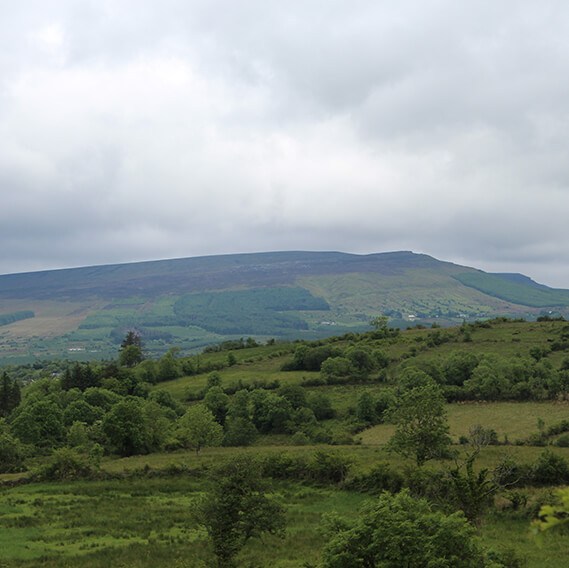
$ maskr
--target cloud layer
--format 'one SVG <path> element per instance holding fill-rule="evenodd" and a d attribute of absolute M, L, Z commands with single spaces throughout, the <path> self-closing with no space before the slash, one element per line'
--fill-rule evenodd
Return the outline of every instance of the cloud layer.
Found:
<path fill-rule="evenodd" d="M 0 25 L 0 233 L 3 245 L 1 272 L 233 252 L 272 250 L 338 250 L 361 253 L 406 249 L 491 270 L 523 272 L 548 284 L 569 288 L 569 244 L 565 220 L 569 207 L 569 38 L 569 5 L 561 1 L 533 2 L 369 1 L 161 1 L 64 0 L 45 2 L 28 0 L 5 8 Z"/>

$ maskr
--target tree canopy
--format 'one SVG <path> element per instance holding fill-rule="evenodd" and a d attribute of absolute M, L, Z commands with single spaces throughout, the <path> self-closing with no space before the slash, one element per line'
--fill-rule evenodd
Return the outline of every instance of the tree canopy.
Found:
<path fill-rule="evenodd" d="M 376 500 L 366 504 L 357 520 L 352 524 L 335 517 L 328 518 L 329 539 L 324 549 L 322 568 L 352 568 L 358 566 L 364 568 L 419 568 L 423 567 L 452 568 L 479 568 L 485 565 L 483 550 L 479 545 L 473 528 L 461 512 L 448 515 L 432 510 L 427 500 L 413 497 L 405 490 L 395 495 L 384 493 Z"/>
<path fill-rule="evenodd" d="M 414 457 L 419 466 L 431 459 L 443 457 L 447 452 L 451 441 L 448 433 L 449 429 L 446 417 L 445 400 L 440 388 L 433 382 L 425 384 L 402 392 L 397 403 L 391 412 L 390 417 L 396 426 L 396 430 L 389 443 L 389 449 L 407 457 Z"/>

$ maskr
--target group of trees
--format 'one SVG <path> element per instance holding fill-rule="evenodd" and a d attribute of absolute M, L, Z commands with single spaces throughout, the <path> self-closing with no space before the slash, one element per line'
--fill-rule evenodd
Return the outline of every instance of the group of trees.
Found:
<path fill-rule="evenodd" d="M 325 437 L 325 431 L 319 422 L 333 417 L 335 412 L 327 396 L 319 392 L 307 394 L 306 389 L 298 385 L 283 385 L 275 391 L 258 388 L 238 390 L 232 397 L 228 396 L 222 388 L 220 375 L 213 373 L 208 377 L 208 385 L 203 398 L 203 404 L 211 413 L 215 420 L 223 429 L 223 444 L 231 446 L 250 445 L 259 434 L 287 434 L 296 435 L 297 439 L 313 440 Z"/>
<path fill-rule="evenodd" d="M 328 344 L 313 347 L 303 344 L 295 349 L 293 360 L 283 366 L 283 370 L 295 370 L 320 371 L 320 376 L 323 382 L 330 384 L 341 383 L 351 380 L 365 380 L 373 373 L 379 373 L 389 365 L 389 359 L 383 350 L 365 345 L 354 345 L 344 348 Z"/>
<path fill-rule="evenodd" d="M 445 397 L 448 401 L 465 400 L 483 400 L 487 401 L 506 400 L 540 400 L 553 399 L 569 395 L 569 360 L 565 361 L 557 368 L 546 358 L 528 356 L 506 357 L 494 354 L 479 354 L 467 351 L 455 351 L 445 358 L 422 360 L 408 359 L 399 365 L 398 375 L 402 374 L 409 368 L 416 368 L 427 374 L 442 387 Z"/>
<path fill-rule="evenodd" d="M 202 447 L 220 445 L 242 446 L 252 444 L 259 434 L 274 433 L 297 434 L 307 441 L 323 432 L 319 422 L 335 415 L 330 402 L 322 393 L 306 394 L 304 387 L 287 385 L 274 392 L 263 389 L 241 389 L 230 397 L 223 390 L 219 373 L 212 373 L 209 377 L 203 400 L 186 408 L 175 401 L 167 391 L 157 390 L 150 392 L 143 382 L 137 379 L 136 369 L 113 364 L 102 365 L 74 364 L 65 371 L 60 378 L 40 379 L 29 385 L 20 404 L 17 383 L 5 375 L 0 389 L 6 418 L 4 446 L 11 445 L 12 459 L 4 461 L 2 467 L 6 470 L 21 466 L 23 455 L 47 452 L 66 445 L 88 453 L 96 446 L 101 451 L 125 456 L 184 447 L 200 451 Z"/>

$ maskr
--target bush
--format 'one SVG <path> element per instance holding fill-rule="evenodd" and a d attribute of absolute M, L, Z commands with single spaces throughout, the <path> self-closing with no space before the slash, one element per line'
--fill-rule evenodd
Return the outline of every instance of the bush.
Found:
<path fill-rule="evenodd" d="M 351 568 L 357 566 L 390 568 L 439 566 L 449 568 L 479 568 L 486 565 L 483 551 L 476 538 L 475 531 L 460 512 L 447 516 L 440 512 L 434 511 L 426 500 L 413 498 L 406 490 L 394 495 L 385 492 L 377 500 L 367 503 L 362 510 L 360 517 L 352 524 L 335 517 L 329 518 L 328 528 L 329 538 L 323 552 L 323 568 Z"/>
<path fill-rule="evenodd" d="M 335 416 L 335 412 L 328 397 L 321 393 L 310 393 L 307 398 L 307 405 L 314 413 L 317 420 L 324 420 L 333 418 Z"/>
<path fill-rule="evenodd" d="M 569 466 L 567 462 L 563 457 L 558 455 L 547 449 L 541 453 L 532 469 L 531 478 L 532 482 L 539 485 L 559 485 L 569 483 Z"/>
<path fill-rule="evenodd" d="M 92 476 L 95 470 L 91 461 L 88 456 L 81 454 L 72 448 L 64 447 L 54 451 L 47 463 L 39 468 L 34 474 L 35 478 L 42 481 L 63 481 L 89 477 Z"/>
<path fill-rule="evenodd" d="M 559 447 L 569 447 L 569 434 L 563 434 L 556 440 L 555 445 Z"/>
<path fill-rule="evenodd" d="M 0 432 L 0 473 L 10 473 L 20 471 L 23 469 L 23 450 L 22 445 L 17 438 L 13 436 L 8 432 Z"/>
<path fill-rule="evenodd" d="M 513 487 L 525 485 L 529 481 L 531 480 L 532 470 L 531 466 L 524 464 L 520 464 L 511 457 L 504 457 L 494 469 L 494 480 L 497 485 L 504 487 Z"/>
<path fill-rule="evenodd" d="M 349 459 L 341 455 L 330 452 L 319 451 L 314 455 L 314 459 L 310 464 L 309 468 L 311 480 L 316 482 L 330 484 L 340 484 L 345 480 L 351 467 L 351 463 Z"/>
<path fill-rule="evenodd" d="M 285 520 L 284 508 L 278 503 L 266 494 L 266 488 L 261 478 L 259 464 L 246 456 L 241 456 L 232 460 L 221 469 L 210 492 L 202 497 L 195 508 L 195 515 L 199 523 L 205 527 L 212 544 L 213 551 L 217 559 L 217 566 L 227 568 L 237 565 L 235 557 L 250 538 L 260 536 L 265 533 L 281 536 L 284 534 Z"/>
<path fill-rule="evenodd" d="M 418 467 L 419 468 L 407 469 L 404 474 L 405 485 L 410 491 L 415 496 L 428 499 L 429 501 L 448 504 L 453 499 L 454 491 L 454 487 L 451 479 L 447 473 L 443 471 L 436 471 L 425 469 Z"/>
<path fill-rule="evenodd" d="M 305 458 L 301 457 L 293 457 L 282 453 L 268 455 L 261 463 L 262 475 L 276 479 L 295 479 L 300 480 L 308 478 L 308 464 Z"/>
<path fill-rule="evenodd" d="M 346 381 L 350 379 L 353 371 L 351 361 L 344 357 L 330 357 L 323 362 L 321 368 L 321 376 L 330 384 L 338 384 Z"/>
<path fill-rule="evenodd" d="M 291 479 L 310 482 L 318 484 L 338 484 L 344 482 L 349 472 L 351 464 L 350 460 L 336 453 L 320 451 L 315 453 L 312 459 L 308 461 L 305 457 L 276 454 L 267 456 L 261 463 L 263 475 L 277 479 Z"/>
<path fill-rule="evenodd" d="M 404 478 L 399 472 L 392 470 L 388 463 L 381 463 L 376 466 L 368 473 L 354 477 L 345 488 L 372 494 L 378 494 L 384 491 L 395 493 L 402 489 L 404 482 Z"/>
<path fill-rule="evenodd" d="M 301 446 L 310 444 L 310 439 L 304 432 L 298 431 L 292 436 L 291 441 L 292 444 L 297 446 Z"/>

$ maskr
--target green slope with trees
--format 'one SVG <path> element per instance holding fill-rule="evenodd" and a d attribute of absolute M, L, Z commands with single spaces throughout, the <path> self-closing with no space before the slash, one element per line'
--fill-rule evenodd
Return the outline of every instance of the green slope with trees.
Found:
<path fill-rule="evenodd" d="M 160 358 L 150 358 L 136 333 L 125 334 L 112 361 L 84 363 L 55 361 L 3 368 L 0 390 L 0 524 L 4 566 L 93 566 L 252 565 L 340 567 L 358 564 L 400 566 L 406 562 L 421 565 L 516 567 L 561 566 L 566 558 L 565 536 L 553 528 L 541 536 L 544 547 L 529 536 L 540 509 L 545 523 L 558 510 L 556 489 L 569 483 L 569 322 L 548 317 L 532 322 L 501 318 L 444 329 L 417 327 L 400 331 L 378 316 L 371 331 L 312 341 L 227 341 L 187 357 L 174 345 Z"/>
<path fill-rule="evenodd" d="M 247 336 L 262 340 L 272 337 L 280 339 L 314 339 L 368 330 L 368 321 L 378 313 L 390 316 L 392 326 L 403 327 L 417 323 L 448 325 L 505 315 L 533 319 L 543 314 L 569 315 L 569 292 L 547 288 L 519 275 L 494 275 L 435 259 L 427 255 L 401 252 L 360 255 L 330 252 L 284 252 L 218 256 L 92 267 L 0 276 L 0 361 L 30 362 L 47 358 L 67 357 L 74 360 L 109 359 L 128 330 L 136 329 L 144 339 L 147 351 L 157 356 L 163 354 L 173 342 L 185 353 L 196 352 L 208 345 Z"/>

